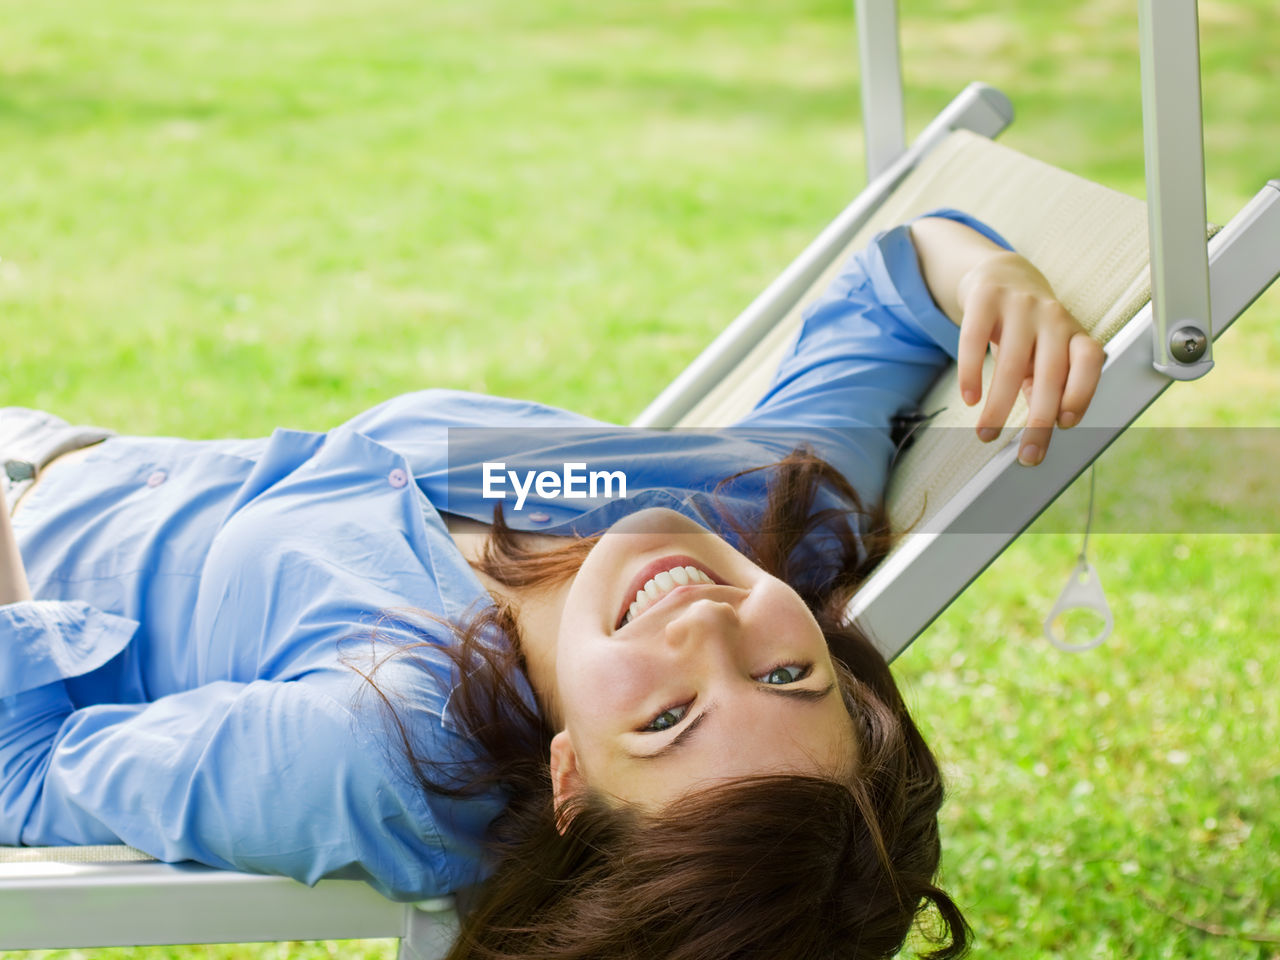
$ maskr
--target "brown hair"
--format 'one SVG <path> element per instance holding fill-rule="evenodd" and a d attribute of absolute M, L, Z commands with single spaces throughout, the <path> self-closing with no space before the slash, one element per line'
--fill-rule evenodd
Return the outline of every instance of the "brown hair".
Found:
<path fill-rule="evenodd" d="M 554 811 L 548 757 L 553 728 L 521 695 L 519 679 L 525 670 L 515 612 L 501 603 L 478 612 L 449 645 L 423 640 L 451 658 L 459 681 L 450 702 L 483 761 L 449 765 L 419 754 L 393 703 L 374 683 L 377 664 L 365 674 L 382 703 L 412 776 L 424 791 L 458 798 L 500 790 L 509 801 L 488 831 L 497 866 L 464 920 L 448 960 L 615 958 L 694 960 L 741 958 L 881 958 L 896 955 L 921 914 L 932 904 L 939 920 L 931 959 L 956 958 L 967 949 L 968 929 L 958 907 L 934 882 L 940 856 L 937 816 L 944 792 L 938 766 L 910 717 L 885 661 L 861 629 L 844 622 L 844 608 L 853 590 L 888 551 L 891 542 L 883 509 L 867 512 L 845 478 L 826 462 L 801 449 L 771 468 L 767 507 L 752 523 L 721 512 L 707 521 L 730 537 L 761 567 L 799 590 L 825 633 L 860 747 L 856 773 L 847 783 L 803 776 L 762 776 L 688 793 L 654 817 L 590 793 Z M 533 552 L 506 526 L 499 510 L 479 568 L 498 581 L 512 586 L 557 582 L 574 574 L 595 541 L 580 538 L 551 551 Z M 800 545 L 816 532 L 837 546 L 820 576 Z M 814 510 L 815 499 L 825 486 L 843 506 Z M 859 516 L 863 530 L 856 533 L 849 517 Z M 492 643 L 495 629 L 511 642 Z"/>

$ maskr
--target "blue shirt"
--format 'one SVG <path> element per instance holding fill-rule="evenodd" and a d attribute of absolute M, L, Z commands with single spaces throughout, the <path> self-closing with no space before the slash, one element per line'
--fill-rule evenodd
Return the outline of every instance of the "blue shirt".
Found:
<path fill-rule="evenodd" d="M 894 450 L 890 432 L 893 415 L 911 408 L 956 351 L 958 331 L 929 298 L 906 227 L 899 226 L 854 257 L 806 314 L 798 337 L 757 406 L 733 430 L 666 433 L 628 430 L 539 404 L 447 391 L 424 391 L 392 399 L 325 433 L 279 429 L 266 439 L 204 441 L 123 437 L 106 440 L 79 464 L 50 473 L 14 520 L 35 601 L 0 606 L 0 843 L 45 845 L 125 842 L 167 861 L 190 859 L 221 867 L 284 874 L 310 884 L 325 876 L 361 877 L 397 900 L 434 896 L 484 879 L 481 839 L 503 801 L 496 795 L 454 801 L 425 795 L 406 777 L 363 680 L 343 662 L 343 641 L 376 630 L 388 645 L 417 639 L 394 622 L 378 623 L 384 611 L 411 606 L 457 622 L 490 599 L 445 529 L 443 511 L 490 522 L 495 501 L 483 497 L 479 467 L 482 461 L 545 465 L 576 461 L 627 475 L 627 497 L 568 500 L 531 494 L 519 512 L 508 498 L 504 512 L 512 528 L 558 534 L 600 532 L 628 511 L 664 505 L 715 527 L 709 492 L 723 477 L 775 461 L 804 441 L 840 469 L 869 504 L 879 501 Z M 449 710 L 453 679 L 444 656 L 392 662 L 382 679 L 401 696 L 401 713 L 432 758 L 467 758 L 471 749 Z M 724 505 L 745 517 L 764 502 L 766 476 L 758 472 L 731 487 Z M 988 228 L 948 210 L 1003 244 Z"/>

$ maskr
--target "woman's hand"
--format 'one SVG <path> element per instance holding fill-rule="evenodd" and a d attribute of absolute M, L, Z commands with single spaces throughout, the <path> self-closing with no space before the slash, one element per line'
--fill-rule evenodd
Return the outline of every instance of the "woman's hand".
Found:
<path fill-rule="evenodd" d="M 1059 302 L 1045 277 L 1026 258 L 1004 249 L 963 224 L 947 218 L 931 217 L 916 221 L 910 229 L 925 281 L 940 309 L 960 326 L 958 361 L 959 386 L 965 403 L 972 406 L 982 400 L 983 362 L 988 344 L 995 344 L 996 366 L 985 405 L 977 424 L 978 437 L 986 443 L 999 435 L 1020 388 L 1028 399 L 1029 413 L 1018 457 L 1025 466 L 1039 464 L 1047 450 L 1054 424 L 1067 429 L 1081 420 L 1095 392 L 1105 357 L 1102 349 Z"/>
<path fill-rule="evenodd" d="M 1019 451 L 1019 462 L 1029 466 L 1039 464 L 1048 448 L 1054 423 L 1066 429 L 1081 421 L 1097 388 L 1106 354 L 1056 298 L 1045 277 L 1021 255 L 1005 251 L 989 255 L 963 274 L 955 290 L 962 312 L 957 363 L 959 386 L 964 403 L 972 406 L 981 401 L 983 362 L 988 343 L 995 344 L 995 368 L 984 408 L 977 422 L 978 437 L 986 443 L 1000 434 L 1020 388 L 1028 400 L 1029 412 Z"/>
<path fill-rule="evenodd" d="M 0 487 L 0 605 L 32 599 L 22 560 L 11 525 L 9 511 L 2 487 Z"/>

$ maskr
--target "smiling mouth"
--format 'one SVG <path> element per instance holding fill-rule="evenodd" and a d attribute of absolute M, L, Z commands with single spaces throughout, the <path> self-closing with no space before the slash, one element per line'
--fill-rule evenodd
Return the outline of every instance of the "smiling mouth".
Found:
<path fill-rule="evenodd" d="M 614 628 L 619 629 L 637 619 L 671 592 L 682 586 L 715 585 L 725 582 L 691 558 L 684 556 L 670 556 L 652 562 L 640 571 L 627 589 L 621 613 Z"/>

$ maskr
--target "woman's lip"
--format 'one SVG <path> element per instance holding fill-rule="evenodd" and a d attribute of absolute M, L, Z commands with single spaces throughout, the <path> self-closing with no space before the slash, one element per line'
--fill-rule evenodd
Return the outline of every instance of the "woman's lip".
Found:
<path fill-rule="evenodd" d="M 693 566 L 708 576 L 715 584 L 726 585 L 725 581 L 703 563 L 688 555 L 669 555 L 653 561 L 642 568 L 631 582 L 615 621 L 614 630 L 621 629 L 623 619 L 636 599 L 637 593 L 641 591 L 646 583 L 658 574 L 679 566 Z"/>

